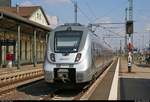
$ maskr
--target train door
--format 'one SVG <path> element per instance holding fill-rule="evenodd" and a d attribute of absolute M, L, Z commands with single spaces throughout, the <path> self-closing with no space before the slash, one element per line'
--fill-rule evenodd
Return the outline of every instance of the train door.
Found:
<path fill-rule="evenodd" d="M 3 68 L 5 68 L 7 64 L 6 58 L 6 54 L 9 52 L 11 52 L 11 55 L 12 53 L 15 59 L 16 51 L 16 41 L 14 40 L 0 40 L 0 66 Z M 16 60 L 13 60 L 13 66 L 15 64 L 14 61 Z"/>

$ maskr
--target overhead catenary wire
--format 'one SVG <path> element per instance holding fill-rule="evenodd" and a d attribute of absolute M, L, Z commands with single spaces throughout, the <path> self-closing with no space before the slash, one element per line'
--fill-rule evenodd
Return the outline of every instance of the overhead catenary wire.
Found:
<path fill-rule="evenodd" d="M 112 33 L 121 37 L 124 37 L 120 35 L 120 34 L 113 31 L 109 29 L 107 29 L 107 28 L 100 25 L 99 26 L 99 27 Z"/>
<path fill-rule="evenodd" d="M 118 33 L 111 30 L 110 28 L 105 27 L 101 26 L 101 23 L 99 25 L 99 27 L 111 33 L 112 33 L 118 36 L 120 36 L 118 38 L 124 38 L 123 36 L 120 35 L 120 33 Z M 102 25 L 104 24 L 105 25 L 105 24 L 126 24 L 124 22 L 123 23 L 102 23 Z M 111 9 L 111 11 L 110 11 L 106 13 L 104 16 L 106 16 L 106 14 L 110 14 L 112 12 L 112 10 L 114 10 L 114 8 L 113 9 Z M 95 19 L 95 22 L 98 18 Z M 121 5 L 125 3 L 123 2 Z M 96 27 L 95 30 L 96 30 Z M 96 24 L 96 25 L 98 25 Z M 118 6 L 117 6 L 118 7 Z M 116 7 L 115 7 L 116 8 Z M 109 12 L 110 12 L 110 13 Z M 96 16 L 95 16 L 96 17 Z"/>
<path fill-rule="evenodd" d="M 87 4 L 85 4 L 89 10 L 90 14 L 94 17 L 92 18 L 96 18 L 96 15 L 92 8 L 89 4 L 88 2 L 84 2 Z"/>
<path fill-rule="evenodd" d="M 103 29 L 112 33 L 121 37 L 124 37 L 120 35 L 120 34 L 113 31 L 107 28 L 108 27 L 101 26 L 101 24 L 125 24 L 123 23 L 98 23 L 96 24 L 90 24 L 91 26 L 95 26 L 95 28 L 96 26 L 95 31 L 97 27 L 99 27 Z"/>
<path fill-rule="evenodd" d="M 78 9 L 79 11 L 80 9 L 80 11 L 86 18 L 90 23 L 91 21 L 91 19 L 83 12 L 85 11 L 81 11 L 83 10 L 77 5 L 76 5 Z M 71 0 L 70 0 L 73 5 L 75 5 L 75 1 Z"/>
<path fill-rule="evenodd" d="M 118 8 L 121 8 L 122 5 L 126 4 L 127 1 L 125 1 L 121 3 L 120 6 L 116 5 L 115 6 L 115 7 L 111 9 L 111 10 L 107 12 L 102 16 L 95 19 L 94 22 L 99 19 L 102 18 L 106 17 L 106 15 L 108 15 L 112 13 L 113 11 L 117 11 L 115 10 L 113 10 L 117 8 L 118 11 Z"/>
<path fill-rule="evenodd" d="M 119 35 L 119 33 L 117 33 L 105 27 L 101 26 L 98 26 L 112 33 L 121 37 L 123 36 Z M 86 5 L 94 16 L 96 17 L 93 11 L 87 2 L 85 3 L 88 5 Z M 126 24 L 123 22 L 121 23 L 102 23 L 103 24 Z M 126 2 L 124 2 L 122 3 L 121 2 L 121 7 L 122 5 L 123 4 Z M 112 10 L 108 12 L 111 12 L 113 12 L 111 11 L 115 8 L 111 9 Z M 115 7 L 116 9 L 116 6 Z M 118 6 L 117 7 L 118 9 Z M 108 14 L 108 13 L 107 12 L 107 14 Z M 109 14 L 110 14 L 111 13 L 109 13 Z M 105 13 L 105 15 L 106 15 L 106 14 Z M 101 23 L 100 23 L 100 24 L 101 24 Z"/>
<path fill-rule="evenodd" d="M 121 37 L 124 37 L 122 36 L 118 33 L 106 28 L 107 27 L 104 27 L 100 25 L 97 27 L 99 27 L 112 33 Z M 83 12 L 81 8 L 77 5 L 77 7 L 80 11 L 86 18 L 87 20 L 91 22 L 91 19 L 84 13 L 86 12 Z M 73 5 L 75 5 L 75 1 L 71 0 L 70 0 Z M 99 36 L 94 33 L 93 34 L 97 36 Z M 123 24 L 125 23 L 120 23 Z M 117 22 L 117 24 L 118 24 L 118 23 Z"/>

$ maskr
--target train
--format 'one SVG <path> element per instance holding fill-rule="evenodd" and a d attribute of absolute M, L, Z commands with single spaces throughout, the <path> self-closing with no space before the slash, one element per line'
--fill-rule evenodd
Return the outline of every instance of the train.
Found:
<path fill-rule="evenodd" d="M 111 47 L 103 41 L 87 27 L 78 23 L 66 23 L 68 24 L 61 25 L 57 27 L 50 32 L 48 39 L 47 45 L 44 62 L 44 73 L 45 81 L 48 83 L 54 84 L 58 83 L 61 85 L 66 83 L 67 84 L 75 84 L 75 85 L 84 83 L 88 83 L 97 78 L 107 65 L 111 63 L 113 59 L 113 51 Z"/>

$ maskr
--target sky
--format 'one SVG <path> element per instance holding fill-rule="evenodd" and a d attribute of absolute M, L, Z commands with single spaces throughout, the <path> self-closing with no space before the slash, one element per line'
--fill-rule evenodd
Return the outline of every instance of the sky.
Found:
<path fill-rule="evenodd" d="M 124 23 L 125 21 L 125 8 L 128 8 L 128 0 L 76 0 L 77 1 L 78 5 L 78 22 L 82 24 L 87 25 L 90 23 Z M 14 7 L 17 3 L 18 4 L 22 6 L 28 6 L 35 5 L 42 6 L 47 16 L 50 21 L 50 23 L 56 26 L 56 21 L 51 18 L 55 15 L 58 19 L 58 25 L 66 23 L 70 23 L 74 22 L 74 6 L 71 0 L 17 0 L 12 0 L 12 4 Z M 150 0 L 133 0 L 133 18 L 134 24 L 133 43 L 134 47 L 136 47 L 141 49 L 147 46 L 149 41 L 150 41 L 150 12 L 149 14 L 150 9 L 149 4 L 150 4 Z M 95 32 L 101 39 L 106 41 L 110 46 L 111 44 L 113 49 L 119 49 L 121 44 L 122 49 L 124 47 L 125 25 L 126 24 L 111 25 L 107 25 L 103 24 L 105 25 L 100 25 L 102 26 L 106 28 L 106 29 L 98 27 Z M 72 1 L 76 1 L 74 0 L 72 0 Z"/>

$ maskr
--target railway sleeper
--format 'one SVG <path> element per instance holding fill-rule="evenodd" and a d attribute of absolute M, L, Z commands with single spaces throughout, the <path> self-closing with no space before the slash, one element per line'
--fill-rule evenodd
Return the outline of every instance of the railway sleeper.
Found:
<path fill-rule="evenodd" d="M 31 76 L 42 74 L 42 72 L 40 71 L 38 72 L 33 72 L 20 74 L 19 73 L 16 75 L 9 76 L 3 77 L 0 79 L 0 82 L 4 82 L 2 81 L 9 79 L 11 76 L 11 79 L 15 78 L 15 79 L 19 78 L 19 79 L 23 77 L 24 77 L 28 76 L 26 77 Z"/>
<path fill-rule="evenodd" d="M 0 83 L 0 87 L 2 87 L 10 84 L 14 84 L 14 83 L 26 80 L 31 79 L 36 77 L 41 76 L 43 75 L 42 71 L 39 71 L 39 73 L 35 72 L 26 73 L 24 74 L 20 74 L 12 76 L 1 78 Z"/>
<path fill-rule="evenodd" d="M 45 77 L 41 76 L 39 77 L 35 77 L 31 79 L 27 79 L 22 81 L 15 82 L 15 83 L 4 86 L 0 88 L 0 95 L 7 93 L 15 89 L 17 89 L 15 88 L 21 85 L 23 85 L 29 83 L 33 81 L 40 80 L 40 79 Z"/>

